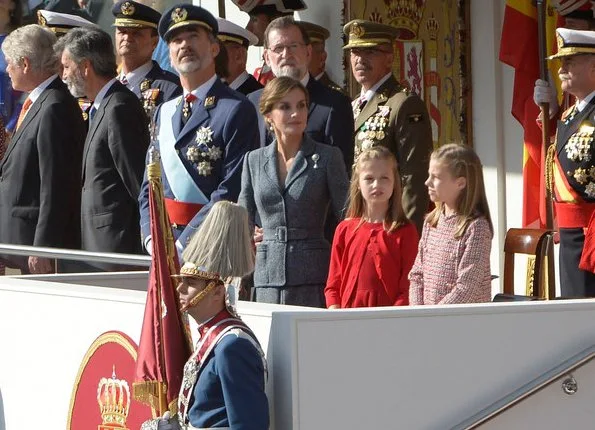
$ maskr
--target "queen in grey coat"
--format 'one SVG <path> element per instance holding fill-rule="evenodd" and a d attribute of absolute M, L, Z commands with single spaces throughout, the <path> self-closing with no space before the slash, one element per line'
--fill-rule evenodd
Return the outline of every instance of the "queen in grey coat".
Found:
<path fill-rule="evenodd" d="M 255 226 L 254 239 L 256 246 L 256 255 L 253 298 L 258 302 L 325 307 L 323 291 L 328 272 L 330 256 L 330 245 L 324 236 L 324 225 L 329 210 L 333 211 L 338 220 L 342 219 L 348 188 L 348 180 L 342 155 L 338 148 L 315 142 L 305 134 L 308 110 L 308 93 L 300 82 L 288 77 L 279 77 L 268 83 L 263 92 L 259 109 L 276 138 L 270 145 L 248 153 L 244 160 L 241 191 L 238 203 L 248 210 L 251 223 Z"/>

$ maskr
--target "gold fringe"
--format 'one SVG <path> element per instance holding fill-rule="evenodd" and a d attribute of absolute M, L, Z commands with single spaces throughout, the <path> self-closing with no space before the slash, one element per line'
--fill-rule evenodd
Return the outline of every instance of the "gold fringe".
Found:
<path fill-rule="evenodd" d="M 545 173 L 546 189 L 551 192 L 553 192 L 553 178 L 554 160 L 556 145 L 556 143 L 549 145 L 547 150 L 545 162 Z"/>
<path fill-rule="evenodd" d="M 158 407 L 158 402 L 160 394 L 167 394 L 167 386 L 165 383 L 158 381 L 144 381 L 142 382 L 137 382 L 133 383 L 133 398 L 138 401 L 142 403 L 147 404 L 153 407 L 155 403 Z"/>

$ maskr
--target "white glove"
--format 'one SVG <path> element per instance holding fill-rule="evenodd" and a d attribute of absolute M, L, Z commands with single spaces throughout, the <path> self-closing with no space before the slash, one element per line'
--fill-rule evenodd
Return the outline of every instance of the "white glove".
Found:
<path fill-rule="evenodd" d="M 557 94 L 556 89 L 549 84 L 549 82 L 541 79 L 537 79 L 535 83 L 534 92 L 533 98 L 536 105 L 540 106 L 545 103 L 549 103 L 549 117 L 552 118 L 557 112 L 559 108 L 557 98 Z"/>
<path fill-rule="evenodd" d="M 144 422 L 141 427 L 141 430 L 182 430 L 176 417 L 172 418 L 170 412 L 166 411 L 162 417 L 156 419 L 152 419 Z"/>
<path fill-rule="evenodd" d="M 146 237 L 143 245 L 145 248 L 148 254 L 152 256 L 152 250 L 153 252 L 152 245 L 152 239 L 151 235 L 150 235 Z"/>

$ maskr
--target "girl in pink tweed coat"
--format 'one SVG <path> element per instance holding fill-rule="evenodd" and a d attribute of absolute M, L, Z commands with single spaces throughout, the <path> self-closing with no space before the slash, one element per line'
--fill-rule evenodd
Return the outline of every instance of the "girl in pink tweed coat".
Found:
<path fill-rule="evenodd" d="M 409 299 L 410 305 L 468 303 L 491 301 L 491 289 L 490 253 L 493 230 L 485 190 L 481 162 L 471 147 L 455 144 L 448 144 L 439 148 L 432 153 L 429 166 L 429 176 L 426 182 L 430 198 L 437 206 L 425 219 L 417 256 L 409 277 L 410 282 Z"/>

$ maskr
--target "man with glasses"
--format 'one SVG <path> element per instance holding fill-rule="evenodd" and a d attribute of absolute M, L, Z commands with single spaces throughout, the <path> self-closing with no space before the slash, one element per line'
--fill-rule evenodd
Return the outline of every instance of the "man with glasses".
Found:
<path fill-rule="evenodd" d="M 345 95 L 322 84 L 309 74 L 308 68 L 311 58 L 312 49 L 308 35 L 303 27 L 291 17 L 285 16 L 272 21 L 265 31 L 264 42 L 265 51 L 264 56 L 266 62 L 272 69 L 275 76 L 288 76 L 300 81 L 308 90 L 310 101 L 307 127 L 306 132 L 313 140 L 338 147 L 342 152 L 349 173 L 353 162 L 353 119 L 349 100 Z M 266 128 L 263 117 L 259 115 L 260 137 L 261 147 L 270 144 L 275 136 Z M 248 96 L 255 106 L 259 106 L 262 90 L 258 90 Z"/>
<path fill-rule="evenodd" d="M 349 49 L 352 72 L 356 80 L 361 86 L 361 93 L 352 103 L 355 126 L 355 157 L 363 150 L 379 145 L 387 146 L 396 156 L 401 176 L 403 193 L 403 206 L 406 214 L 421 232 L 424 216 L 428 210 L 429 199 L 425 185 L 429 164 L 429 157 L 433 146 L 429 116 L 425 105 L 421 98 L 399 84 L 392 73 L 394 58 L 393 44 L 398 34 L 398 30 L 391 26 L 363 20 L 353 20 L 345 25 L 343 30 L 349 39 L 344 49 Z"/>

